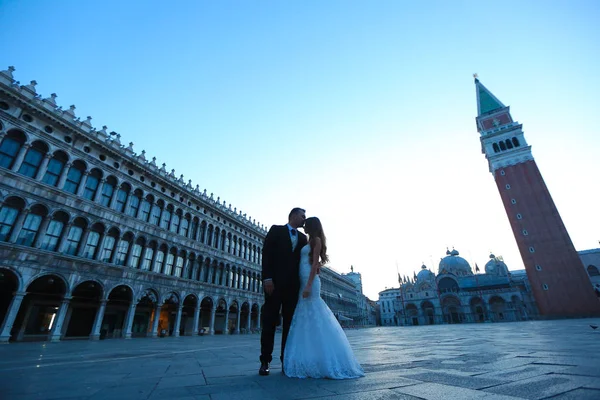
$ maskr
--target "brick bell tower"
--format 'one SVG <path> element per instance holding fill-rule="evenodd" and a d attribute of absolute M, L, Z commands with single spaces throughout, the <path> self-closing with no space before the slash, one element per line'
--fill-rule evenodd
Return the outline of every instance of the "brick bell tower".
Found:
<path fill-rule="evenodd" d="M 475 74 L 475 80 L 478 114 L 476 121 L 482 147 L 489 164 L 489 170 L 493 174 L 524 264 L 541 318 L 583 317 L 600 315 L 600 305 L 588 277 L 533 157 L 531 150 L 524 137 L 522 125 L 512 119 L 509 108 L 500 102 L 486 87 L 481 84 Z"/>

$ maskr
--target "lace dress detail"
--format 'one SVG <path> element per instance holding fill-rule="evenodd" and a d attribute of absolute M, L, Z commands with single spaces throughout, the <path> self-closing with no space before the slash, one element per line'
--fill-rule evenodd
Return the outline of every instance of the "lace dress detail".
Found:
<path fill-rule="evenodd" d="M 347 338 L 339 323 L 325 302 L 320 296 L 321 283 L 319 275 L 315 275 L 310 296 L 306 299 L 302 298 L 302 291 L 309 279 L 311 267 L 309 260 L 310 245 L 306 245 L 301 249 L 300 274 L 301 283 L 298 303 L 293 318 L 284 353 L 284 368 L 286 376 L 300 378 L 315 378 L 348 379 L 364 376 L 364 372 L 354 355 Z"/>

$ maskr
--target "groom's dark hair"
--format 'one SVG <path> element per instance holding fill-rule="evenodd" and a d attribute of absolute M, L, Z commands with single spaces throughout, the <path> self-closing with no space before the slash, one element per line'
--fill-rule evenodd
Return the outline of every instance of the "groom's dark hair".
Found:
<path fill-rule="evenodd" d="M 289 220 L 294 214 L 301 213 L 305 213 L 306 211 L 307 210 L 298 207 L 294 207 L 290 212 L 288 218 Z"/>

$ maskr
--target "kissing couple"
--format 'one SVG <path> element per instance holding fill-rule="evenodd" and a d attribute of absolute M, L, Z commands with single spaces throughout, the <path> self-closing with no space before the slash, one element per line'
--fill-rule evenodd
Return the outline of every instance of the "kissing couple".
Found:
<path fill-rule="evenodd" d="M 287 225 L 275 225 L 270 228 L 263 245 L 262 272 L 265 300 L 262 317 L 261 349 L 259 374 L 264 376 L 270 373 L 269 365 L 272 360 L 276 327 L 279 323 L 280 308 L 283 319 L 281 347 L 282 372 L 288 377 L 307 378 L 349 379 L 364 376 L 364 372 L 354 355 L 347 338 L 339 323 L 325 302 L 320 297 L 321 283 L 319 273 L 321 266 L 328 261 L 326 240 L 320 220 L 316 217 L 306 218 L 305 209 L 295 208 L 290 211 Z M 301 226 L 308 236 L 298 231 Z"/>

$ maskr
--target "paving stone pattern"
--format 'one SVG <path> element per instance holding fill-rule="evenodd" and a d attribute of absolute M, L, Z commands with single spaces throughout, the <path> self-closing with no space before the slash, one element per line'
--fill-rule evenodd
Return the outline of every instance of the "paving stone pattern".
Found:
<path fill-rule="evenodd" d="M 600 399 L 600 330 L 591 330 L 590 324 L 600 325 L 599 319 L 572 320 L 409 327 L 377 327 L 346 331 L 357 357 L 365 369 L 367 377 L 347 381 L 290 379 L 281 374 L 281 366 L 276 356 L 270 377 L 258 376 L 259 335 L 213 336 L 146 339 L 89 341 L 64 341 L 57 343 L 13 343 L 0 346 L 0 400 L 105 399 L 149 400 L 160 399 L 186 400 L 257 399 L 311 399 L 364 400 L 413 399 L 441 400 L 456 399 Z"/>

